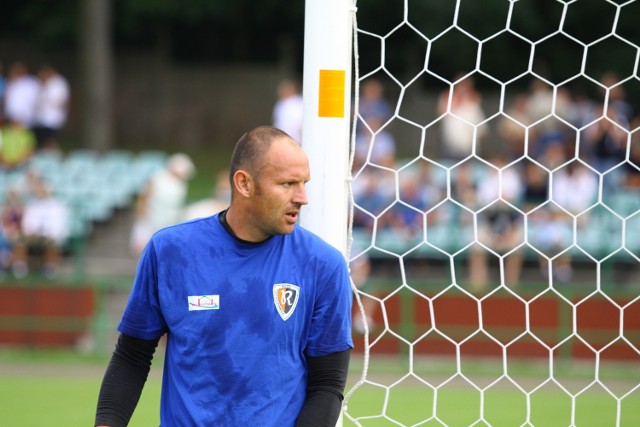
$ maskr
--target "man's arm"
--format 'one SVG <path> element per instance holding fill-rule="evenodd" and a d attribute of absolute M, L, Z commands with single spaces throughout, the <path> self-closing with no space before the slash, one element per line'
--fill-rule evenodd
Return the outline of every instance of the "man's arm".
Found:
<path fill-rule="evenodd" d="M 149 373 L 152 359 L 159 340 L 142 340 L 121 334 L 103 379 L 99 395 L 96 414 L 95 425 L 102 427 L 126 427 L 138 402 Z"/>
<path fill-rule="evenodd" d="M 308 379 L 306 399 L 296 422 L 295 427 L 335 427 L 340 414 L 343 398 L 343 392 L 346 385 L 351 349 L 318 357 L 307 357 L 308 371 Z"/>

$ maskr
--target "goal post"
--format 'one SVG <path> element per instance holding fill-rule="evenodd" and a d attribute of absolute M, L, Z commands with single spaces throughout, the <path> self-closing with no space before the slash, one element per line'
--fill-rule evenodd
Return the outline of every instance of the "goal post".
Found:
<path fill-rule="evenodd" d="M 311 180 L 306 187 L 310 203 L 303 212 L 300 219 L 301 225 L 313 231 L 342 252 L 347 259 L 349 249 L 348 238 L 350 157 L 351 85 L 353 16 L 355 12 L 355 0 L 306 0 L 305 7 L 304 68 L 303 79 L 303 121 L 302 144 L 310 160 Z M 342 411 L 336 426 L 343 426 Z"/>
<path fill-rule="evenodd" d="M 304 67 L 303 84 L 304 114 L 302 144 L 310 160 L 311 180 L 306 186 L 310 203 L 301 214 L 301 224 L 310 229 L 346 254 L 347 248 L 348 188 L 349 166 L 350 115 L 351 108 L 352 26 L 354 7 L 352 0 L 306 0 L 305 12 Z"/>

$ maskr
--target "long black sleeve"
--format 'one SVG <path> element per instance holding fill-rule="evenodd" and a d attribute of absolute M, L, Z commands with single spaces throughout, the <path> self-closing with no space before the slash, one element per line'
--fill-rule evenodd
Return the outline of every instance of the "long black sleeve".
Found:
<path fill-rule="evenodd" d="M 160 339 L 150 340 L 137 339 L 121 333 L 103 379 L 98 399 L 95 424 L 97 426 L 123 427 L 127 426 L 138 402 L 149 373 L 154 352 Z"/>
<path fill-rule="evenodd" d="M 333 353 L 325 356 L 315 357 L 307 357 L 308 373 L 307 396 L 295 425 L 297 427 L 335 427 L 340 414 L 343 398 L 343 392 L 346 385 L 350 355 L 350 349 L 342 352 Z"/>

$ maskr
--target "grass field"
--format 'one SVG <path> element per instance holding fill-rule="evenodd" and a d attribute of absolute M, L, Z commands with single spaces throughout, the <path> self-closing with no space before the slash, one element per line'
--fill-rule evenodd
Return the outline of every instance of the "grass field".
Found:
<path fill-rule="evenodd" d="M 576 403 L 575 423 L 572 419 L 570 398 L 559 390 L 546 390 L 531 399 L 531 415 L 529 420 L 526 419 L 526 403 L 525 395 L 508 388 L 499 389 L 485 395 L 483 418 L 487 424 L 476 424 L 480 416 L 480 394 L 468 388 L 439 390 L 436 404 L 434 404 L 434 391 L 416 387 L 403 387 L 389 394 L 388 407 L 385 412 L 386 417 L 381 416 L 385 395 L 383 390 L 364 389 L 360 394 L 354 394 L 348 406 L 348 413 L 364 426 L 416 425 L 427 420 L 431 422 L 419 425 L 435 426 L 439 425 L 458 426 L 485 425 L 509 427 L 527 425 L 550 427 L 554 426 L 603 427 L 616 425 L 616 402 L 603 392 L 586 393 Z M 640 421 L 640 395 L 624 401 L 620 426 L 637 426 Z M 343 426 L 356 425 L 347 419 Z"/>
<path fill-rule="evenodd" d="M 395 359 L 383 364 L 370 366 L 370 382 L 363 385 L 350 397 L 347 412 L 363 426 L 414 425 L 428 419 L 426 426 L 455 426 L 486 425 L 507 427 L 524 425 L 549 426 L 605 427 L 618 425 L 632 427 L 640 424 L 640 391 L 636 389 L 621 401 L 622 416 L 616 425 L 616 400 L 597 384 L 589 386 L 588 373 L 579 368 L 568 369 L 565 373 L 568 381 L 560 383 L 577 385 L 585 391 L 570 393 L 575 395 L 575 420 L 571 416 L 572 398 L 559 387 L 546 386 L 533 393 L 530 402 L 532 416 L 526 420 L 527 401 L 524 394 L 508 381 L 499 381 L 484 394 L 483 417 L 486 423 L 473 424 L 479 419 L 481 411 L 480 393 L 470 384 L 455 377 L 452 381 L 443 380 L 441 362 L 436 362 L 420 367 L 423 371 L 418 374 L 437 382 L 437 392 L 420 382 L 411 379 L 399 380 L 407 368 Z M 38 427 L 43 426 L 85 426 L 92 425 L 100 380 L 107 362 L 106 357 L 82 356 L 65 353 L 44 353 L 0 352 L 0 426 Z M 134 427 L 158 426 L 161 363 L 158 359 L 154 365 L 151 375 L 130 425 Z M 637 366 L 613 366 L 607 374 L 609 378 L 617 378 L 617 393 L 634 390 L 638 374 Z M 361 373 L 361 361 L 356 358 L 352 365 L 350 388 Z M 482 362 L 478 364 L 478 372 L 487 372 L 487 364 Z M 383 385 L 395 384 L 387 396 Z M 346 417 L 344 427 L 356 425 Z M 535 377 L 530 367 L 522 367 Z"/>

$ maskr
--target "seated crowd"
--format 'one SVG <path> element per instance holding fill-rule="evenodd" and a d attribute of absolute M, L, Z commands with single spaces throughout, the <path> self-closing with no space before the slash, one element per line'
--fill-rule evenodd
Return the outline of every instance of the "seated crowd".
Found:
<path fill-rule="evenodd" d="M 523 93 L 506 106 L 506 114 L 493 121 L 492 132 L 479 133 L 474 145 L 470 132 L 463 149 L 453 154 L 445 147 L 440 147 L 441 157 L 397 158 L 395 140 L 390 132 L 397 119 L 389 106 L 361 109 L 355 145 L 353 175 L 355 256 L 393 257 L 401 255 L 444 258 L 456 254 L 467 260 L 470 288 L 481 289 L 489 283 L 489 260 L 502 258 L 504 262 L 504 279 L 507 284 L 518 284 L 525 256 L 538 258 L 542 275 L 552 274 L 558 283 L 572 280 L 572 259 L 579 255 L 584 259 L 599 260 L 621 249 L 625 222 L 627 236 L 640 229 L 634 215 L 640 208 L 640 139 L 632 130 L 640 126 L 640 116 L 612 75 L 604 75 L 602 84 L 609 88 L 609 105 L 605 113 L 597 102 L 569 92 L 558 90 L 555 109 L 557 116 L 549 115 L 554 96 L 549 87 L 534 83 L 530 93 Z M 443 144 L 445 139 L 432 138 L 445 130 L 440 120 L 435 122 L 422 144 Z M 640 250 L 634 239 L 626 238 L 624 249 L 637 254 Z M 450 111 L 442 110 L 442 119 L 456 113 L 453 102 Z M 362 253 L 368 248 L 374 249 L 367 254 Z M 379 96 L 375 102 L 383 103 Z"/>
<path fill-rule="evenodd" d="M 150 150 L 135 154 L 127 151 L 114 150 L 100 154 L 92 150 L 78 149 L 65 154 L 43 150 L 37 150 L 21 168 L 5 169 L 0 166 L 0 214 L 2 221 L 0 228 L 0 271 L 3 275 L 8 272 L 17 278 L 25 277 L 30 271 L 42 273 L 51 278 L 58 272 L 62 255 L 73 254 L 75 242 L 84 240 L 89 236 L 95 224 L 108 221 L 118 209 L 131 207 L 152 175 L 165 166 L 168 157 L 166 153 Z"/>
<path fill-rule="evenodd" d="M 22 278 L 26 276 L 29 270 L 29 254 L 35 252 L 41 255 L 42 262 L 38 268 L 48 277 L 53 277 L 58 270 L 61 253 L 70 234 L 70 213 L 68 207 L 59 199 L 53 196 L 47 184 L 35 174 L 30 174 L 27 183 L 27 187 L 21 190 L 16 188 L 10 188 L 7 193 L 5 203 L 2 209 L 2 233 L 0 237 L 2 241 L 2 253 L 1 260 L 3 270 L 11 270 L 15 278 Z"/>

